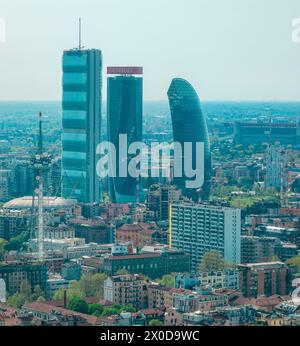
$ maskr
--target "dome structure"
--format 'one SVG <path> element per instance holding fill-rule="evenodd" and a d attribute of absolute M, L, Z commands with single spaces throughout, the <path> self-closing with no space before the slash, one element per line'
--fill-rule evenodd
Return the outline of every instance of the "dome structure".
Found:
<path fill-rule="evenodd" d="M 46 209 L 61 209 L 74 207 L 76 202 L 75 200 L 58 197 L 44 196 L 43 199 L 43 208 Z M 22 209 L 28 209 L 32 208 L 32 196 L 25 196 L 23 197 L 17 198 L 10 201 L 4 204 L 2 208 L 5 209 L 17 210 Z M 37 207 L 37 199 L 35 196 L 34 201 L 34 206 Z"/>

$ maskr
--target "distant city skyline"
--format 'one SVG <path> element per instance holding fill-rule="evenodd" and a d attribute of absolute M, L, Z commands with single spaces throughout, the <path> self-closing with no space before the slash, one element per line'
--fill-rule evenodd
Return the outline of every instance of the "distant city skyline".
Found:
<path fill-rule="evenodd" d="M 177 77 L 189 80 L 199 95 L 200 100 L 244 101 L 257 100 L 292 101 L 300 100 L 300 44 L 292 41 L 293 20 L 300 17 L 300 4 L 298 0 L 167 0 L 163 1 L 119 0 L 66 0 L 62 2 L 46 0 L 42 2 L 35 0 L 2 0 L 0 19 L 5 25 L 5 40 L 0 39 L 0 100 L 61 100 L 62 73 L 61 64 L 63 51 L 78 46 L 78 17 L 82 18 L 82 44 L 87 48 L 101 49 L 103 56 L 103 76 L 104 86 L 106 77 L 105 70 L 106 66 L 144 66 L 144 100 L 152 100 L 167 101 L 167 89 L 172 79 Z M 106 91 L 103 87 L 103 100 L 106 100 Z"/>

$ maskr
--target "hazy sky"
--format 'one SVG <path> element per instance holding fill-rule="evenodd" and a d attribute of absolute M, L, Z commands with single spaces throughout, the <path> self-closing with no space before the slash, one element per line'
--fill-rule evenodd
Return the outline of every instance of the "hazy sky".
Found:
<path fill-rule="evenodd" d="M 83 28 L 83 43 L 88 48 L 98 48 L 103 51 L 104 65 L 144 65 L 144 98 L 148 100 L 164 100 L 172 77 L 182 77 L 187 79 L 195 86 L 201 99 L 210 100 L 262 99 L 275 100 L 300 100 L 300 43 L 294 43 L 291 38 L 292 27 L 291 23 L 294 18 L 300 17 L 300 0 L 0 0 L 0 17 L 6 22 L 6 43 L 0 43 L 0 100 L 61 100 L 61 58 L 63 50 L 76 46 L 78 41 L 77 25 L 78 17 L 82 16 Z M 104 97 L 106 94 L 106 82 L 104 73 L 103 87 Z"/>

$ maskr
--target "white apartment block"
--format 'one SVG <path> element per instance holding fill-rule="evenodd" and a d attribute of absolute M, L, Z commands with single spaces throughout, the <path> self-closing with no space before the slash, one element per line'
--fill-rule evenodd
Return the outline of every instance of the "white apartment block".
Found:
<path fill-rule="evenodd" d="M 204 253 L 211 251 L 217 251 L 223 256 L 226 261 L 233 263 L 240 263 L 241 256 L 240 251 L 241 221 L 241 213 L 239 209 L 209 205 L 181 203 L 183 204 L 173 204 L 171 207 L 171 223 L 169 231 L 170 244 L 172 248 L 181 250 L 191 255 L 192 263 L 192 270 L 197 270 Z"/>

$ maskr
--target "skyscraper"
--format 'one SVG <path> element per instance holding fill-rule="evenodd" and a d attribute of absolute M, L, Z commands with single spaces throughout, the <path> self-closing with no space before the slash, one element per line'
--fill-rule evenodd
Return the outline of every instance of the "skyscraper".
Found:
<path fill-rule="evenodd" d="M 265 183 L 266 187 L 271 189 L 275 189 L 279 191 L 282 187 L 285 192 L 287 185 L 287 164 L 288 160 L 287 155 L 283 147 L 274 145 L 267 148 L 266 163 L 266 170 Z"/>
<path fill-rule="evenodd" d="M 143 79 L 140 77 L 135 77 L 134 74 L 142 74 L 142 68 L 134 67 L 108 67 L 108 74 L 117 74 L 117 76 L 109 77 L 107 81 L 107 126 L 108 140 L 114 144 L 117 152 L 116 169 L 116 178 L 110 178 L 110 195 L 112 202 L 119 203 L 135 203 L 137 198 L 137 179 L 129 176 L 122 177 L 119 171 L 119 160 L 129 160 L 131 156 L 125 157 L 120 157 L 119 146 L 119 135 L 127 135 L 128 146 L 134 142 L 142 140 L 142 124 L 143 102 Z"/>
<path fill-rule="evenodd" d="M 174 178 L 174 182 L 178 187 L 182 189 L 183 194 L 195 201 L 199 201 L 199 196 L 203 200 L 208 200 L 209 198 L 211 173 L 211 160 L 209 136 L 205 117 L 202 112 L 198 95 L 192 86 L 185 79 L 175 78 L 172 81 L 168 91 L 168 95 L 172 121 L 174 141 L 179 143 L 183 146 L 185 142 L 189 142 L 193 144 L 192 159 L 193 168 L 195 168 L 197 158 L 195 148 L 197 142 L 204 143 L 204 182 L 201 189 L 187 189 L 185 182 L 190 179 L 183 174 L 181 177 Z"/>
<path fill-rule="evenodd" d="M 65 51 L 63 55 L 63 111 L 62 118 L 63 123 L 62 146 L 62 166 L 63 186 L 62 193 L 64 198 L 75 198 L 80 202 L 98 202 L 100 199 L 100 192 L 99 179 L 96 173 L 96 148 L 100 141 L 101 127 L 102 64 L 102 58 L 101 51 L 96 49 L 86 50 L 82 50 L 80 46 L 79 49 Z"/>

